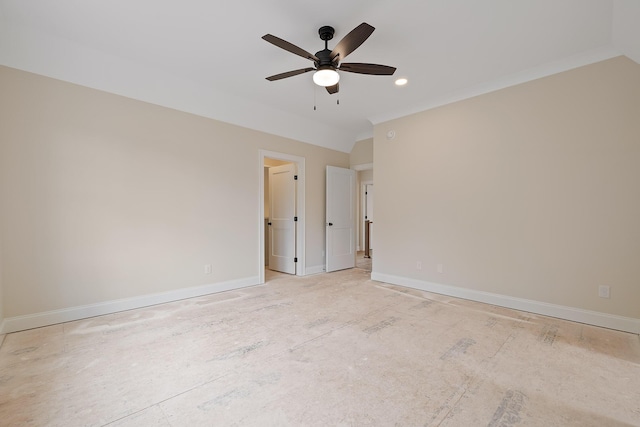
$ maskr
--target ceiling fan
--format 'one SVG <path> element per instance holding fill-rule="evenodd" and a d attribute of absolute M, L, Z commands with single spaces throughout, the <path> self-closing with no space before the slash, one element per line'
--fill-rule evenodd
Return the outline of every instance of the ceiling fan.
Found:
<path fill-rule="evenodd" d="M 339 91 L 339 71 L 373 75 L 393 75 L 397 68 L 384 65 L 363 63 L 342 63 L 343 59 L 360 46 L 373 32 L 376 28 L 366 23 L 362 23 L 345 36 L 332 50 L 328 50 L 328 41 L 332 39 L 335 31 L 332 26 L 324 26 L 319 29 L 319 36 L 325 43 L 325 48 L 314 55 L 284 40 L 270 34 L 264 35 L 262 39 L 292 53 L 313 61 L 315 67 L 309 67 L 278 74 L 265 78 L 270 81 L 279 80 L 316 70 L 312 78 L 317 85 L 325 87 L 329 94 L 333 94 Z"/>

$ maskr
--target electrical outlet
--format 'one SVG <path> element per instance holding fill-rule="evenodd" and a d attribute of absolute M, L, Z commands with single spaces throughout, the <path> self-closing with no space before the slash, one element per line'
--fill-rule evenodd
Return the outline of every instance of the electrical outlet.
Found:
<path fill-rule="evenodd" d="M 212 265 L 210 264 L 206 264 L 204 267 L 204 273 L 207 274 L 211 274 L 212 272 Z"/>
<path fill-rule="evenodd" d="M 421 261 L 417 261 L 416 264 L 416 269 L 418 270 L 422 270 L 422 263 Z"/>
<path fill-rule="evenodd" d="M 602 298 L 610 298 L 610 286 L 606 285 L 600 285 L 598 289 L 598 296 Z"/>
<path fill-rule="evenodd" d="M 443 264 L 437 264 L 437 272 L 439 273 L 443 273 Z"/>

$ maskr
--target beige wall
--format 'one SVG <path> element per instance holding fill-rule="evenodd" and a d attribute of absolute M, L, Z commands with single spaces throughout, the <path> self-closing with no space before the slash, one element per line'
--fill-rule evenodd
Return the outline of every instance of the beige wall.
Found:
<path fill-rule="evenodd" d="M 373 138 L 362 140 L 355 143 L 353 148 L 350 154 L 350 164 L 351 166 L 367 164 L 373 163 Z"/>
<path fill-rule="evenodd" d="M 417 283 L 428 282 L 639 319 L 640 314 L 640 66 L 624 57 L 617 58 L 377 125 L 374 132 L 376 191 L 376 246 L 374 272 L 413 280 Z M 611 285 L 611 299 L 598 298 L 598 285 Z M 394 141 L 384 138 L 389 129 L 397 132 Z M 438 273 L 437 264 L 442 264 L 444 272 Z"/>
<path fill-rule="evenodd" d="M 1 254 L 2 254 L 1 250 L 2 246 L 1 241 L 1 235 L 0 237 L 0 345 L 2 344 L 4 327 L 3 328 L 4 316 L 4 303 L 3 292 L 2 271 L 2 261 Z M 2 214 L 2 206 L 0 203 L 0 218 Z"/>
<path fill-rule="evenodd" d="M 364 182 L 373 181 L 374 172 L 373 169 L 366 169 L 368 170 L 363 170 L 358 172 L 358 178 L 360 182 Z"/>
<path fill-rule="evenodd" d="M 2 264 L 1 280 L 6 318 L 197 286 L 258 276 L 259 206 L 259 149 L 306 157 L 306 266 L 323 265 L 325 165 L 349 166 L 349 154 L 333 151 L 8 68 L 0 67 L 0 225 Z M 205 275 L 203 265 L 213 264 L 213 274 Z"/>

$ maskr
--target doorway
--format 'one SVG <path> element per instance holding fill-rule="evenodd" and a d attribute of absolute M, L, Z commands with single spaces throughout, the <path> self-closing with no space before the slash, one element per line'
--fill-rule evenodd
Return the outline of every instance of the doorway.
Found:
<path fill-rule="evenodd" d="M 364 181 L 361 188 L 362 204 L 362 218 L 360 218 L 361 226 L 363 230 L 363 250 L 368 258 L 373 249 L 373 225 L 374 217 L 373 210 L 374 186 L 372 181 Z"/>
<path fill-rule="evenodd" d="M 374 205 L 373 200 L 374 178 L 373 163 L 356 165 L 352 168 L 359 172 L 357 176 L 358 182 L 358 225 L 357 229 L 358 233 L 358 252 L 356 262 L 356 267 L 371 271 L 372 269 L 373 247 L 374 233 L 373 215 Z M 367 219 L 371 221 L 369 231 L 370 245 L 369 258 L 365 258 L 365 232 Z"/>
<path fill-rule="evenodd" d="M 259 284 L 265 283 L 265 266 L 268 252 L 266 247 L 267 241 L 267 235 L 266 231 L 269 226 L 265 218 L 266 204 L 265 200 L 268 200 L 268 189 L 265 184 L 269 181 L 265 172 L 265 167 L 277 164 L 292 164 L 295 169 L 296 180 L 295 193 L 295 215 L 297 220 L 294 225 L 295 242 L 293 248 L 285 248 L 284 251 L 289 252 L 295 257 L 295 274 L 299 276 L 305 275 L 305 214 L 304 210 L 305 202 L 305 195 L 304 191 L 305 185 L 305 159 L 302 157 L 264 150 L 259 150 L 259 219 L 258 223 L 259 235 Z"/>

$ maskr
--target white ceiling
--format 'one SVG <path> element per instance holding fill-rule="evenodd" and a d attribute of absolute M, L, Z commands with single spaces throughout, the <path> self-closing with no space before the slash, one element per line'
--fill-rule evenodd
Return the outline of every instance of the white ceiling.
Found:
<path fill-rule="evenodd" d="M 349 152 L 355 141 L 371 136 L 373 124 L 450 102 L 623 54 L 640 63 L 640 1 L 634 0 L 322 0 L 241 0 L 230 2 L 203 0 L 0 0 L 0 60 L 1 64 L 334 149 Z M 345 62 L 370 62 L 398 67 L 394 77 L 341 73 L 339 100 L 312 84 L 312 72 L 271 83 L 264 77 L 309 66 L 311 62 L 276 47 L 260 39 L 269 32 L 313 53 L 324 48 L 318 36 L 318 27 L 331 24 L 337 31 L 330 49 L 352 29 L 364 21 L 377 29 Z M 395 77 L 408 77 L 409 84 L 401 88 L 394 85 Z"/>

